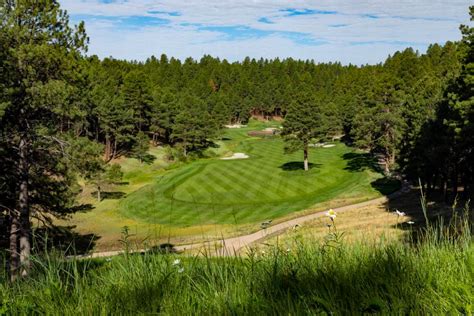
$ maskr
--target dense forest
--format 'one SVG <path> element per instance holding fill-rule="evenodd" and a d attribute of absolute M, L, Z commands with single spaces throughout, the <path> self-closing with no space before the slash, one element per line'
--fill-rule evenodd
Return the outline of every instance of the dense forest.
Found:
<path fill-rule="evenodd" d="M 2 232 L 7 232 L 8 242 L 2 246 L 10 249 L 9 266 L 13 276 L 28 272 L 32 217 L 51 225 L 51 216 L 64 217 L 81 208 L 75 202 L 79 178 L 98 183 L 110 173 L 114 159 L 124 155 L 145 159 L 149 146 L 166 145 L 172 148 L 176 159 L 195 159 L 217 139 L 226 124 L 244 124 L 252 117 L 263 119 L 285 119 L 283 134 L 291 150 L 302 149 L 311 141 L 340 136 L 348 143 L 372 153 L 384 161 L 387 175 L 400 174 L 415 182 L 419 179 L 429 193 L 437 191 L 452 199 L 460 194 L 471 196 L 474 188 L 474 28 L 461 25 L 462 41 L 433 44 L 422 54 L 410 48 L 388 57 L 385 62 L 375 65 L 356 66 L 337 63 L 322 64 L 312 60 L 246 59 L 240 62 L 230 62 L 209 56 L 196 60 L 189 58 L 183 61 L 163 55 L 140 62 L 87 56 L 88 41 L 84 24 L 70 27 L 67 13 L 61 10 L 57 1 L 2 1 L 0 5 L 0 205 Z"/>

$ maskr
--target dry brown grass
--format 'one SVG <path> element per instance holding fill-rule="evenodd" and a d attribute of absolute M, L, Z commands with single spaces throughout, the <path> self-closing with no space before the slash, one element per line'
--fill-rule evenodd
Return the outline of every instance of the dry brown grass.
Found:
<path fill-rule="evenodd" d="M 389 242 L 403 239 L 412 227 L 423 226 L 425 222 L 420 200 L 420 194 L 418 190 L 414 190 L 388 202 L 379 204 L 361 207 L 338 214 L 335 220 L 335 225 L 338 233 L 343 233 L 344 242 L 362 242 L 372 244 L 383 242 Z M 254 245 L 253 248 L 260 248 L 265 246 L 278 244 L 284 247 L 291 247 L 291 244 L 303 239 L 308 239 L 323 242 L 325 237 L 333 229 L 331 220 L 327 217 L 323 217 L 307 222 L 296 229 L 290 230 L 278 236 L 269 236 L 269 238 Z M 449 215 L 453 208 L 440 201 L 429 201 L 427 213 L 429 218 L 434 218 L 441 216 Z M 406 213 L 406 216 L 397 216 L 395 210 Z M 413 225 L 407 224 L 414 221 Z"/>

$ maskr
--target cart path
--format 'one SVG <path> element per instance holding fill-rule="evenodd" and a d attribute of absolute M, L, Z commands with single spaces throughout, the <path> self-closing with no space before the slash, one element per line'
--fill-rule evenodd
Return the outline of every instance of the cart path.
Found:
<path fill-rule="evenodd" d="M 325 216 L 326 212 L 322 211 L 302 216 L 273 225 L 259 231 L 245 235 L 217 240 L 203 242 L 191 244 L 175 246 L 174 249 L 178 252 L 184 252 L 190 250 L 194 250 L 198 249 L 207 250 L 206 253 L 218 256 L 232 256 L 237 254 L 240 250 L 269 237 L 281 234 L 288 230 L 301 225 L 306 222 Z M 386 202 L 390 199 L 398 198 L 401 195 L 410 191 L 411 189 L 409 185 L 404 183 L 401 189 L 387 196 L 382 197 L 359 203 L 344 206 L 332 209 L 337 213 L 341 213 L 369 206 L 378 205 Z M 123 254 L 123 250 L 118 251 L 96 252 L 88 255 L 76 256 L 78 258 L 95 258 L 110 257 Z M 147 249 L 142 249 L 131 252 L 136 253 L 145 253 Z"/>

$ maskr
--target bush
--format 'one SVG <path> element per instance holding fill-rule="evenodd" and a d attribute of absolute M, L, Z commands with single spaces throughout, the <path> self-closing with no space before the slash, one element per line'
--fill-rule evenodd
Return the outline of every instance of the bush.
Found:
<path fill-rule="evenodd" d="M 118 164 L 113 164 L 107 169 L 106 173 L 106 177 L 109 182 L 114 184 L 118 184 L 122 182 L 123 176 L 124 174 L 120 165 Z"/>

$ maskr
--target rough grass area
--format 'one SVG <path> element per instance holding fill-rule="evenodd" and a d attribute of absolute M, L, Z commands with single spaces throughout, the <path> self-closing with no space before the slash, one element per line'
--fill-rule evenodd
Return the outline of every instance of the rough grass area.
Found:
<path fill-rule="evenodd" d="M 32 278 L 10 285 L 0 281 L 0 314 L 94 315 L 99 314 L 135 315 L 140 314 L 184 315 L 270 315 L 357 314 L 367 313 L 392 314 L 472 314 L 474 310 L 474 247 L 467 229 L 456 238 L 446 237 L 437 229 L 431 231 L 418 243 L 387 242 L 381 238 L 376 244 L 335 242 L 330 234 L 322 246 L 319 240 L 308 240 L 298 243 L 292 249 L 269 248 L 266 253 L 255 252 L 245 257 L 214 258 L 148 254 L 115 257 L 110 260 L 78 261 L 66 261 L 52 258 L 35 261 L 35 272 Z"/>
<path fill-rule="evenodd" d="M 381 176 L 375 169 L 369 157 L 350 148 L 341 143 L 331 148 L 315 148 L 310 150 L 310 172 L 303 171 L 302 153 L 285 154 L 283 141 L 278 137 L 247 137 L 247 131 L 263 127 L 254 122 L 245 128 L 228 130 L 225 135 L 221 146 L 249 155 L 249 159 L 224 161 L 217 159 L 210 159 L 198 161 L 163 175 L 153 183 L 127 196 L 120 204 L 120 211 L 123 216 L 146 222 L 178 226 L 206 225 L 211 224 L 242 224 L 277 218 L 332 199 L 356 197 L 360 200 L 370 199 L 381 195 L 381 191 L 392 185 L 387 191 L 394 190 L 393 183 L 377 183 Z"/>
<path fill-rule="evenodd" d="M 407 232 L 414 231 L 425 225 L 425 217 L 420 206 L 420 190 L 415 188 L 410 191 L 405 193 L 397 198 L 389 199 L 385 202 L 381 202 L 377 204 L 355 208 L 346 212 L 336 214 L 335 223 L 339 231 L 344 232 L 344 240 L 349 243 L 363 240 L 368 243 L 376 243 L 382 239 L 388 242 L 402 240 Z M 290 229 L 283 234 L 276 236 L 271 236 L 252 246 L 261 250 L 269 245 L 273 246 L 278 244 L 282 247 L 292 248 L 295 242 L 303 240 L 318 240 L 322 241 L 331 229 L 333 222 L 326 216 L 305 223 L 294 229 Z M 441 196 L 436 199 L 432 199 L 426 206 L 427 215 L 430 221 L 436 222 L 441 217 L 449 218 L 453 213 L 453 206 L 446 204 L 443 200 Z M 398 216 L 396 210 L 405 213 L 405 216 Z M 458 206 L 464 207 L 462 203 Z M 245 253 L 245 248 L 241 251 Z"/>

